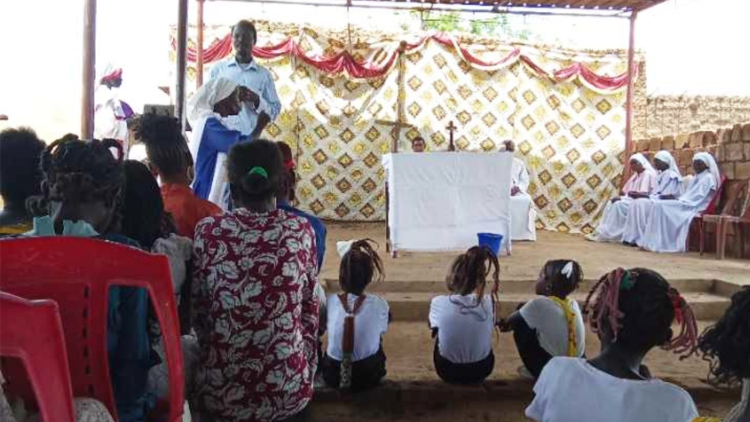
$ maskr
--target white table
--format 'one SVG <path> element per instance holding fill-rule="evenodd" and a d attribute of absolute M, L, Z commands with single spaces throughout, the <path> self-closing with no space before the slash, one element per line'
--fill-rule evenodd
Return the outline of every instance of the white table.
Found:
<path fill-rule="evenodd" d="M 441 152 L 437 153 L 400 153 L 383 155 L 382 162 L 387 174 L 388 206 L 388 227 L 390 244 L 393 252 L 401 250 L 420 251 L 463 251 L 477 244 L 477 233 L 484 232 L 496 233 L 504 235 L 503 248 L 509 255 L 511 250 L 510 232 L 510 202 L 512 155 L 504 152 L 493 153 Z"/>

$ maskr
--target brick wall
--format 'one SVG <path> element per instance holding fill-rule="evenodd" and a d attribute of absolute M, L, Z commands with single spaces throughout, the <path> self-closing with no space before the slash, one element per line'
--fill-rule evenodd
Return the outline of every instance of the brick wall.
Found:
<path fill-rule="evenodd" d="M 650 137 L 661 137 L 679 133 L 686 133 L 709 130 L 714 131 L 731 125 L 735 122 L 750 122 L 750 97 L 708 96 L 648 96 L 641 104 L 637 104 L 635 109 L 637 126 L 634 132 L 635 138 Z"/>
<path fill-rule="evenodd" d="M 743 124 L 737 124 L 732 127 L 715 131 L 699 131 L 691 133 L 649 138 L 636 141 L 635 146 L 637 152 L 642 152 L 651 159 L 656 152 L 663 149 L 671 152 L 675 158 L 683 174 L 692 174 L 692 157 L 697 152 L 710 152 L 716 159 L 722 173 L 732 180 L 743 179 L 750 179 L 750 123 Z"/>
<path fill-rule="evenodd" d="M 642 139 L 635 142 L 635 150 L 642 153 L 652 160 L 655 153 L 663 149 L 671 152 L 678 164 L 683 175 L 692 174 L 692 160 L 695 153 L 700 152 L 709 152 L 715 157 L 722 173 L 731 181 L 750 180 L 750 122 L 712 131 L 697 131 L 689 133 Z M 735 235 L 730 228 L 728 235 L 727 255 L 732 256 Z M 713 251 L 714 239 L 714 228 L 709 227 L 707 242 L 708 250 Z M 691 249 L 695 249 L 697 242 L 696 236 L 691 236 Z M 750 251 L 750 236 L 746 236 L 746 251 Z"/>

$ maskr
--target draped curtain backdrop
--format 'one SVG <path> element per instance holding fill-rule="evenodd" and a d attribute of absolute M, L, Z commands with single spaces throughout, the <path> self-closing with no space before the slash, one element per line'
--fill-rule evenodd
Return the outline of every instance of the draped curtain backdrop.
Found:
<path fill-rule="evenodd" d="M 507 138 L 517 143 L 517 156 L 525 162 L 532 176 L 530 192 L 539 210 L 537 225 L 538 229 L 589 233 L 595 226 L 607 201 L 618 189 L 623 168 L 621 162 L 625 144 L 626 51 L 577 51 L 437 33 L 398 35 L 361 31 L 319 31 L 309 27 L 256 22 L 259 40 L 254 52 L 258 61 L 272 72 L 283 107 L 280 117 L 266 128 L 266 137 L 290 144 L 297 154 L 300 179 L 297 191 L 299 207 L 326 219 L 353 221 L 377 221 L 385 219 L 384 172 L 379 159 L 396 145 L 399 151 L 409 150 L 411 140 L 420 135 L 427 140 L 428 150 L 439 151 L 447 149 L 449 120 L 456 126 L 455 139 L 459 150 L 496 151 Z M 230 27 L 206 28 L 204 52 L 206 78 L 213 64 L 232 55 Z M 195 90 L 195 27 L 189 42 L 188 96 Z M 171 56 L 174 60 L 174 31 Z"/>

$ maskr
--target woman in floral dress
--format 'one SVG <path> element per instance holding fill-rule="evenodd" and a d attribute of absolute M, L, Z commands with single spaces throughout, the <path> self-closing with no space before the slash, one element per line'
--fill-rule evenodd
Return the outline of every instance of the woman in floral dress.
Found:
<path fill-rule="evenodd" d="M 234 146 L 229 155 L 228 171 L 234 211 L 202 220 L 196 228 L 194 248 L 195 278 L 193 285 L 194 320 L 201 350 L 201 362 L 195 378 L 196 394 L 194 408 L 207 420 L 220 422 L 273 421 L 287 420 L 302 413 L 313 396 L 313 380 L 317 365 L 318 302 L 314 290 L 317 280 L 317 262 L 314 231 L 306 220 L 276 208 L 274 196 L 284 170 L 279 148 L 273 143 L 263 139 Z"/>

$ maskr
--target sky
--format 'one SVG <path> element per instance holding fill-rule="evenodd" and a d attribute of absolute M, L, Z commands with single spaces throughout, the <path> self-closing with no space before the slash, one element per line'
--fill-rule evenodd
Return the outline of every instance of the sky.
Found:
<path fill-rule="evenodd" d="M 0 113 L 12 118 L 0 127 L 27 125 L 35 128 L 44 139 L 52 140 L 67 132 L 78 132 L 80 128 L 80 93 L 81 89 L 83 0 L 3 0 L 0 5 L 0 49 L 3 53 L 3 64 L 0 68 Z M 637 47 L 645 52 L 647 59 L 648 92 L 659 95 L 731 95 L 750 96 L 750 52 L 745 19 L 750 15 L 750 0 L 670 0 L 640 14 L 636 30 Z M 124 68 L 124 82 L 121 94 L 138 112 L 144 103 L 166 103 L 170 100 L 156 87 L 170 84 L 169 27 L 176 23 L 177 0 L 99 0 L 97 24 L 97 66 L 102 69 L 109 61 Z M 403 12 L 396 17 L 389 10 L 330 8 L 235 2 L 209 2 L 205 6 L 206 24 L 230 24 L 241 18 L 275 20 L 333 27 L 347 24 L 372 26 L 374 21 L 381 31 L 398 31 L 404 25 L 418 25 Z M 626 48 L 628 40 L 628 20 L 519 16 L 512 21 L 529 29 L 539 38 L 578 48 Z M 191 1 L 191 21 L 195 21 L 195 2 Z M 476 16 L 485 20 L 487 14 Z"/>

